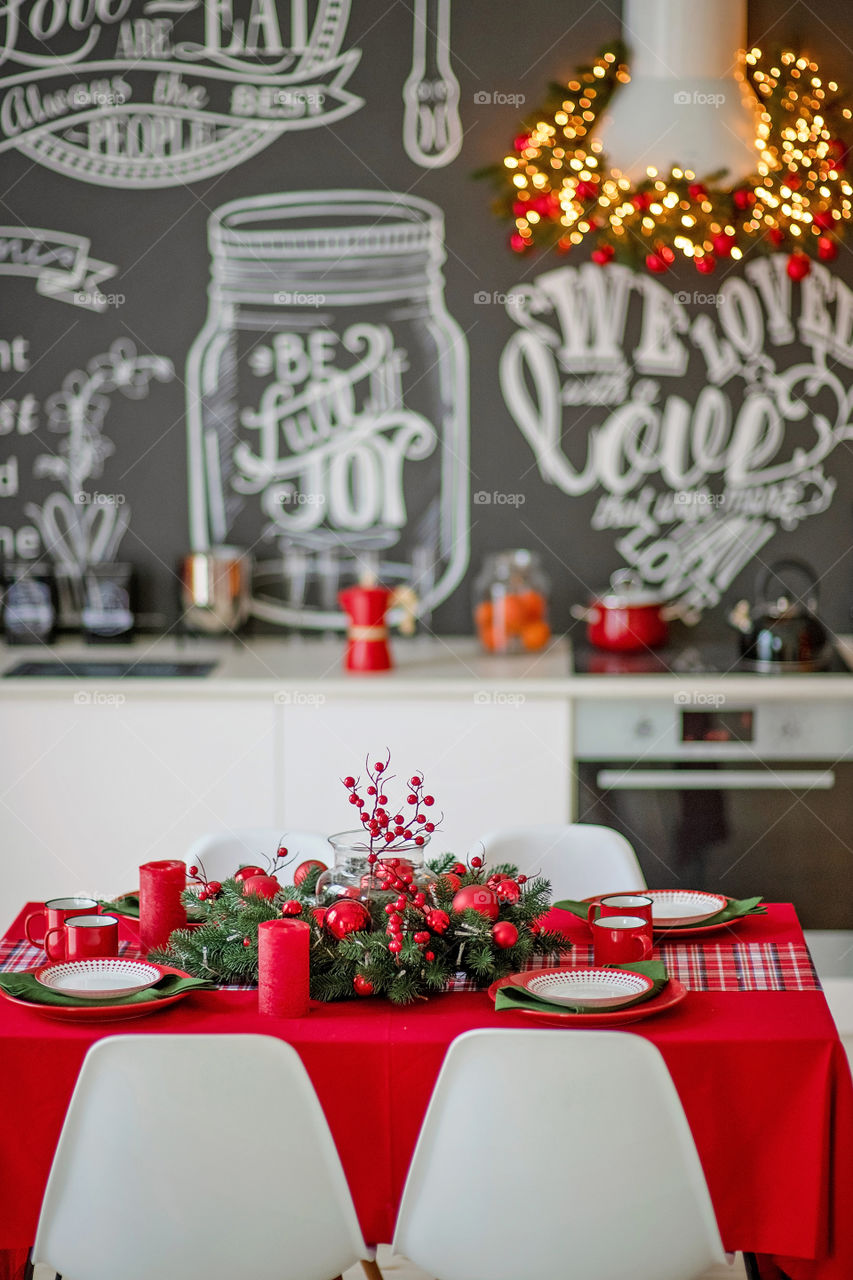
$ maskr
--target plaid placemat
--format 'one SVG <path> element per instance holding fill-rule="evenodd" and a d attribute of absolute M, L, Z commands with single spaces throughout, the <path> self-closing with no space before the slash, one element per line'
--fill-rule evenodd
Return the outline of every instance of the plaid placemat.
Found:
<path fill-rule="evenodd" d="M 773 943 L 697 944 L 671 942 L 654 947 L 652 958 L 666 963 L 668 975 L 689 989 L 699 991 L 816 991 L 822 989 L 810 954 L 805 943 Z M 585 968 L 593 965 L 593 945 L 575 944 L 570 952 L 558 958 L 538 956 L 524 968 L 530 970 L 554 967 Z M 451 992 L 476 990 L 470 978 L 458 974 L 447 987 Z"/>
<path fill-rule="evenodd" d="M 814 991 L 822 989 L 807 946 L 803 943 L 775 943 L 769 942 L 697 945 L 689 942 L 673 942 L 654 947 L 653 958 L 665 961 L 669 976 L 693 991 Z M 26 941 L 10 942 L 3 939 L 0 943 L 0 971 L 16 972 L 34 968 L 47 963 L 44 951 Z M 593 965 L 592 945 L 575 944 L 570 952 L 561 957 L 537 956 L 524 968 L 532 970 L 553 967 L 582 968 Z M 449 992 L 461 992 L 477 990 L 471 979 L 461 974 L 450 980 L 445 989 Z M 127 942 L 122 942 L 118 952 L 129 959 L 141 958 L 140 950 Z M 255 990 L 251 985 L 227 985 L 222 990 Z"/>

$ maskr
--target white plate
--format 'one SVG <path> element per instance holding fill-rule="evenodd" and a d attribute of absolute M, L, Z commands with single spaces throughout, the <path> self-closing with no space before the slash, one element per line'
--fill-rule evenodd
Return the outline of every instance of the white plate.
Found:
<path fill-rule="evenodd" d="M 717 914 L 726 907 L 728 900 L 724 895 L 703 892 L 682 890 L 643 890 L 644 894 L 652 899 L 653 904 L 652 913 L 653 925 L 660 928 L 677 927 L 701 922 Z"/>
<path fill-rule="evenodd" d="M 530 993 L 542 999 L 580 1009 L 605 1009 L 614 1008 L 636 999 L 652 988 L 654 983 L 648 976 L 627 971 L 605 968 L 590 968 L 559 971 L 540 976 L 530 975 L 523 984 Z"/>
<path fill-rule="evenodd" d="M 148 962 L 110 958 L 95 958 L 46 966 L 36 974 L 36 980 L 52 991 L 65 995 L 96 1000 L 123 997 L 153 986 L 162 976 L 160 969 Z"/>

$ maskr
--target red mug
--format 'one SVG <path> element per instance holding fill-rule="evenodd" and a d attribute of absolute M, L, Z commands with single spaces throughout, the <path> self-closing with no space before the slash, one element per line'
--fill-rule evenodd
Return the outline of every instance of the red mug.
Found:
<path fill-rule="evenodd" d="M 641 917 L 633 915 L 618 915 L 603 918 L 592 922 L 594 961 L 595 965 L 622 964 L 648 960 L 652 958 L 652 930 L 650 924 Z"/>
<path fill-rule="evenodd" d="M 68 897 L 45 901 L 44 908 L 28 914 L 24 924 L 25 934 L 30 943 L 36 946 L 43 946 L 49 960 L 54 961 L 66 960 L 64 923 L 67 919 L 74 916 L 99 914 L 99 904 L 96 900 L 85 897 Z M 31 923 L 39 917 L 43 917 L 45 929 L 43 939 L 36 939 L 31 932 Z"/>
<path fill-rule="evenodd" d="M 66 957 L 68 961 L 78 961 L 96 957 L 110 957 L 118 955 L 118 918 L 114 916 L 89 914 L 69 918 L 64 926 L 66 937 Z"/>
<path fill-rule="evenodd" d="M 645 920 L 651 928 L 653 922 L 652 917 L 653 902 L 651 898 L 641 894 L 620 894 L 602 896 L 590 905 L 588 912 L 588 922 L 590 927 L 597 918 L 602 918 L 625 915 L 638 916 Z"/>

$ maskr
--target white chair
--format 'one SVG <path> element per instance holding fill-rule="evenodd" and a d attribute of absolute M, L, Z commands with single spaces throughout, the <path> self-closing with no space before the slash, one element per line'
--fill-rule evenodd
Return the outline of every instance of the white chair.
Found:
<path fill-rule="evenodd" d="M 276 874 L 282 884 L 292 884 L 294 871 L 301 862 L 310 859 L 317 859 L 330 866 L 333 859 L 332 850 L 325 836 L 319 833 L 281 828 L 247 828 L 210 833 L 196 839 L 183 857 L 187 866 L 202 864 L 208 879 L 222 880 L 233 874 L 241 864 L 257 863 L 264 867 L 266 858 L 273 859 L 280 843 L 284 842 L 290 856 L 289 864 Z"/>
<path fill-rule="evenodd" d="M 32 1259 L 74 1280 L 226 1280 L 244 1276 L 259 1280 L 329 1280 L 360 1260 L 368 1260 L 367 1272 L 378 1274 L 360 1230 L 340 1160 L 312 1084 L 294 1048 L 275 1038 L 255 1035 L 137 1035 L 103 1038 L 88 1051 L 67 1112 L 45 1193 Z"/>
<path fill-rule="evenodd" d="M 643 890 L 647 885 L 632 845 L 619 833 L 608 827 L 583 823 L 521 827 L 490 833 L 472 846 L 469 854 L 484 856 L 486 864 L 514 863 L 526 875 L 540 874 L 551 881 L 553 899 L 569 898 L 578 900 L 600 893 Z"/>
<path fill-rule="evenodd" d="M 614 1032 L 483 1029 L 464 1034 L 451 1044 L 430 1102 L 410 1168 L 397 1221 L 393 1248 L 439 1280 L 656 1280 L 694 1280 L 713 1265 L 726 1260 L 704 1176 L 680 1101 L 659 1050 L 641 1037 Z"/>

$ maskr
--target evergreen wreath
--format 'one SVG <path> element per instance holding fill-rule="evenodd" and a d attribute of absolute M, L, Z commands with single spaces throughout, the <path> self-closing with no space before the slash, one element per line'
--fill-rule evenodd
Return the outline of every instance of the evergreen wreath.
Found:
<path fill-rule="evenodd" d="M 255 985 L 258 980 L 258 925 L 284 916 L 304 920 L 310 925 L 310 987 L 312 999 L 329 1002 L 376 994 L 402 1005 L 440 992 L 459 973 L 480 988 L 524 967 L 537 953 L 558 959 L 571 945 L 560 932 L 543 930 L 538 922 L 550 907 L 550 883 L 542 877 L 527 878 L 510 863 L 485 869 L 482 858 L 473 856 L 466 865 L 449 852 L 426 864 L 437 877 L 430 885 L 417 884 L 407 861 L 396 856 L 419 828 L 398 823 L 378 801 L 390 779 L 385 761 L 368 768 L 370 804 L 359 795 L 359 781 L 349 776 L 342 781 L 364 815 L 365 845 L 377 890 L 369 890 L 363 900 L 344 898 L 318 905 L 315 890 L 323 865 L 315 861 L 295 869 L 299 884 L 276 887 L 275 875 L 236 875 L 222 882 L 210 882 L 194 868 L 201 889 L 187 889 L 183 900 L 200 923 L 172 932 L 167 947 L 152 953 L 150 959 L 223 984 Z M 432 806 L 432 797 L 424 795 L 421 774 L 408 780 L 410 803 L 415 815 Z M 288 852 L 282 845 L 270 869 L 273 873 Z"/>

